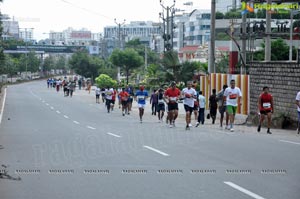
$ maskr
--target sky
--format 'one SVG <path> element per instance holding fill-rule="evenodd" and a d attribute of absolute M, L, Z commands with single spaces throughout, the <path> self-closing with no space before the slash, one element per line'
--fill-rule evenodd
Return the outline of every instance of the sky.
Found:
<path fill-rule="evenodd" d="M 8 14 L 11 18 L 14 17 L 19 23 L 20 28 L 33 28 L 34 34 L 34 39 L 38 40 L 47 38 L 50 31 L 56 31 L 61 32 L 69 27 L 71 27 L 77 30 L 80 29 L 85 28 L 95 33 L 103 32 L 104 26 L 116 25 L 114 20 L 115 18 L 117 23 L 123 23 L 125 18 L 127 24 L 133 21 L 149 21 L 160 22 L 159 13 L 163 10 L 159 0 L 4 0 L 0 5 L 1 14 Z M 211 4 L 211 0 L 176 0 L 175 4 L 175 8 L 191 11 L 194 9 L 210 9 Z M 162 3 L 165 7 L 173 5 L 173 0 L 162 0 Z M 193 2 L 193 7 L 184 5 L 187 2 Z"/>

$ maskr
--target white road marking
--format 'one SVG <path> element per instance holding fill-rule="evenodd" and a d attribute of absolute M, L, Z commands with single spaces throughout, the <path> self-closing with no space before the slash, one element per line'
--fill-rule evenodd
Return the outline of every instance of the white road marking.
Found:
<path fill-rule="evenodd" d="M 45 103 L 44 99 L 42 102 Z"/>
<path fill-rule="evenodd" d="M 149 146 L 145 146 L 147 145 L 143 146 L 143 147 L 153 151 L 160 154 L 164 156 L 169 156 L 169 154 L 168 154 L 156 149 Z"/>
<path fill-rule="evenodd" d="M 56 113 L 60 114 L 61 112 L 57 110 Z"/>
<path fill-rule="evenodd" d="M 75 121 L 73 121 L 73 123 L 77 124 L 81 124 L 79 122 Z"/>
<path fill-rule="evenodd" d="M 300 145 L 300 143 L 291 141 L 283 140 L 279 140 L 280 142 L 284 142 L 292 144 Z"/>
<path fill-rule="evenodd" d="M 68 119 L 69 117 L 66 115 L 64 115 L 64 118 Z"/>
<path fill-rule="evenodd" d="M 48 105 L 50 104 L 46 103 L 47 106 L 50 106 Z"/>
<path fill-rule="evenodd" d="M 89 126 L 85 126 L 90 129 L 95 130 L 96 128 Z"/>
<path fill-rule="evenodd" d="M 2 106 L 0 114 L 0 123 L 1 125 L 3 114 L 5 104 L 6 96 L 6 89 L 5 87 L 4 92 Z"/>
<path fill-rule="evenodd" d="M 121 136 L 108 132 L 107 134 L 118 138 L 121 138 Z"/>
<path fill-rule="evenodd" d="M 223 182 L 226 184 L 230 186 L 235 189 L 240 191 L 253 198 L 258 199 L 266 199 L 246 189 L 235 184 L 231 182 Z"/>
<path fill-rule="evenodd" d="M 54 108 L 55 107 L 51 107 L 49 108 L 53 110 Z"/>

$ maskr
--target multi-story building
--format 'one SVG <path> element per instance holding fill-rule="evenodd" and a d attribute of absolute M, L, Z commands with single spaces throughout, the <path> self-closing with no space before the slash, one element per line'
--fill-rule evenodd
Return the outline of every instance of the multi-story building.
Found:
<path fill-rule="evenodd" d="M 111 46 L 114 47 L 118 47 L 123 48 L 125 42 L 131 40 L 135 39 L 139 39 L 141 43 L 142 43 L 150 47 L 151 46 L 153 42 L 153 38 L 154 38 L 161 35 L 161 28 L 159 23 L 155 23 L 150 21 L 145 22 L 141 21 L 134 21 L 129 24 L 125 24 L 118 27 L 118 25 L 114 26 L 106 26 L 104 29 L 104 39 L 106 40 L 110 40 L 115 41 L 115 45 Z"/>
<path fill-rule="evenodd" d="M 2 20 L 2 24 L 3 30 L 2 36 L 3 40 L 5 40 L 13 38 L 18 39 L 19 37 L 19 25 L 18 21 L 15 21 L 13 17 L 12 21 L 8 15 L 3 15 L 1 16 Z"/>
<path fill-rule="evenodd" d="M 179 51 L 179 49 L 185 46 L 204 45 L 208 43 L 210 38 L 210 11 L 206 10 L 194 10 L 189 14 L 185 14 L 180 16 L 176 16 L 174 17 L 175 27 L 174 31 L 173 48 L 174 50 Z"/>

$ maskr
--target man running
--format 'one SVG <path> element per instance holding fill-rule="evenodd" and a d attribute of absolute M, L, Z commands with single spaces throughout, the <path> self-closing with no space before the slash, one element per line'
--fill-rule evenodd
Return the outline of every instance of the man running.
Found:
<path fill-rule="evenodd" d="M 122 110 L 122 115 L 125 116 L 125 114 L 128 110 L 127 111 L 128 106 L 127 108 L 128 103 L 128 99 L 129 95 L 125 90 L 125 88 L 122 88 L 122 90 L 119 94 L 120 102 L 121 100 Z"/>
<path fill-rule="evenodd" d="M 135 95 L 135 99 L 138 103 L 139 113 L 140 121 L 142 124 L 142 118 L 144 114 L 144 110 L 146 105 L 146 100 L 148 96 L 148 93 L 145 89 L 144 91 L 144 87 L 145 86 L 141 85 L 139 90 L 137 91 Z"/>
<path fill-rule="evenodd" d="M 186 113 L 186 130 L 190 130 L 191 125 L 192 127 L 191 120 L 191 116 L 194 110 L 194 99 L 196 98 L 197 94 L 195 90 L 195 89 L 192 88 L 192 82 L 188 82 L 187 85 L 187 87 L 183 89 L 181 93 L 184 98 L 184 102 L 183 102 Z"/>
<path fill-rule="evenodd" d="M 164 94 L 164 90 L 161 88 L 157 91 L 157 95 L 158 101 L 157 108 L 158 118 L 159 122 L 163 122 L 163 118 L 165 110 Z"/>
<path fill-rule="evenodd" d="M 218 91 L 217 97 L 219 109 L 220 117 L 220 128 L 223 128 L 223 124 L 224 114 L 226 114 L 225 117 L 225 127 L 227 130 L 228 125 L 228 121 L 229 119 L 228 114 L 226 110 L 226 101 L 223 100 L 224 93 L 226 88 L 228 87 L 227 85 L 223 85 L 223 89 L 219 92 Z"/>
<path fill-rule="evenodd" d="M 212 92 L 212 94 L 209 98 L 209 105 L 210 115 L 212 119 L 212 124 L 214 124 L 216 119 L 217 109 L 218 107 L 216 93 L 216 89 L 213 89 Z"/>
<path fill-rule="evenodd" d="M 127 113 L 129 116 L 132 107 L 133 99 L 134 94 L 133 91 L 132 87 L 128 86 L 127 87 L 125 90 L 129 95 L 128 102 L 127 107 L 128 105 L 128 113 Z"/>
<path fill-rule="evenodd" d="M 297 94 L 296 98 L 296 102 L 298 114 L 298 135 L 300 132 L 300 90 Z"/>
<path fill-rule="evenodd" d="M 157 104 L 158 104 L 157 100 L 157 96 L 156 89 L 154 89 L 152 94 L 151 95 L 150 100 L 150 104 L 152 104 L 151 108 L 152 112 L 152 115 L 156 115 L 157 109 Z"/>
<path fill-rule="evenodd" d="M 224 100 L 226 101 L 226 106 L 229 117 L 230 125 L 230 131 L 233 132 L 234 130 L 233 126 L 236 112 L 238 104 L 238 99 L 240 102 L 240 104 L 241 106 L 241 102 L 242 94 L 239 88 L 235 86 L 235 80 L 231 80 L 230 83 L 230 87 L 226 88 L 223 99 Z"/>
<path fill-rule="evenodd" d="M 175 127 L 175 120 L 177 119 L 178 115 L 178 100 L 181 94 L 180 90 L 176 87 L 176 83 L 174 82 L 171 83 L 171 88 L 168 88 L 165 92 L 165 99 L 168 103 L 168 112 L 169 126 L 170 128 Z"/>
<path fill-rule="evenodd" d="M 105 93 L 105 98 L 106 96 L 105 102 L 106 100 L 107 113 L 110 113 L 111 108 L 112 104 L 112 99 L 114 91 L 114 89 L 112 88 L 107 87 L 107 89 Z"/>
<path fill-rule="evenodd" d="M 267 125 L 267 132 L 268 134 L 272 134 L 270 131 L 271 121 L 271 117 L 274 112 L 273 96 L 269 93 L 269 89 L 266 85 L 264 88 L 263 86 L 263 93 L 261 93 L 258 99 L 258 114 L 260 115 L 259 124 L 257 130 L 259 133 L 261 129 L 261 125 L 263 122 L 266 115 L 267 117 L 268 122 Z"/>
<path fill-rule="evenodd" d="M 96 103 L 100 104 L 98 103 L 100 103 L 100 99 L 99 101 L 101 91 L 99 87 L 96 87 L 95 91 L 96 99 Z"/>

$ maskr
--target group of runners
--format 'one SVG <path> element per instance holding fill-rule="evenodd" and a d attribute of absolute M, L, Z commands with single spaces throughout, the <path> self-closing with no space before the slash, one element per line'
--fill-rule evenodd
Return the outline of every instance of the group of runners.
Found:
<path fill-rule="evenodd" d="M 129 86 L 118 89 L 108 87 L 106 88 L 96 88 L 95 92 L 96 96 L 96 103 L 100 103 L 100 95 L 102 98 L 102 102 L 105 103 L 108 113 L 114 110 L 116 99 L 118 99 L 118 104 L 123 116 L 130 114 L 133 101 L 138 102 L 139 116 L 140 121 L 142 124 L 147 99 L 150 97 L 150 101 L 152 111 L 152 115 L 158 116 L 158 122 L 163 122 L 166 111 L 167 112 L 165 121 L 169 126 L 171 128 L 175 127 L 175 123 L 178 116 L 179 107 L 178 106 L 179 101 L 183 101 L 184 108 L 186 113 L 185 117 L 186 125 L 185 129 L 189 131 L 192 126 L 192 118 L 193 112 L 196 121 L 195 126 L 197 128 L 200 124 L 204 124 L 205 116 L 206 99 L 203 95 L 201 91 L 197 92 L 196 89 L 196 85 L 192 82 L 187 82 L 187 87 L 181 90 L 177 88 L 175 82 L 171 82 L 170 86 L 162 87 L 154 91 L 150 96 L 148 92 L 142 84 L 135 93 L 133 88 Z M 209 113 L 206 118 L 211 117 L 213 125 L 215 122 L 218 109 L 219 110 L 220 116 L 220 128 L 223 128 L 223 124 L 225 119 L 225 129 L 232 131 L 234 131 L 234 123 L 235 117 L 238 107 L 242 105 L 242 94 L 241 89 L 235 86 L 235 80 L 230 80 L 230 86 L 224 85 L 222 90 L 216 93 L 216 89 L 212 89 L 212 94 L 209 98 Z M 272 114 L 274 114 L 274 102 L 272 94 L 269 92 L 269 88 L 266 85 L 258 98 L 257 111 L 259 118 L 257 132 L 259 132 L 266 117 L 267 121 L 267 133 L 272 134 L 271 130 Z M 56 88 L 57 93 L 62 87 L 64 90 L 65 96 L 71 96 L 76 86 L 75 82 L 57 79 L 48 79 L 47 82 L 48 88 Z M 296 96 L 296 102 L 298 114 L 298 127 L 297 132 L 300 133 L 300 92 L 298 92 Z"/>
<path fill-rule="evenodd" d="M 50 88 L 55 88 L 57 92 L 58 92 L 63 89 L 64 96 L 67 97 L 69 96 L 72 97 L 76 87 L 76 81 L 69 80 L 68 82 L 67 78 L 62 79 L 58 79 L 51 78 L 47 79 L 47 87 Z"/>
<path fill-rule="evenodd" d="M 187 82 L 187 87 L 181 90 L 177 88 L 175 82 L 173 82 L 167 87 L 154 90 L 151 96 L 149 96 L 149 92 L 145 90 L 144 86 L 140 86 L 138 90 L 134 93 L 132 87 L 122 88 L 119 92 L 115 89 L 111 88 L 102 89 L 98 88 L 96 90 L 96 103 L 99 103 L 100 94 L 102 95 L 106 105 L 108 114 L 113 109 L 116 99 L 118 98 L 120 109 L 122 105 L 122 115 L 124 116 L 130 113 L 133 100 L 135 100 L 138 104 L 140 121 L 142 124 L 144 112 L 146 104 L 147 98 L 150 97 L 150 102 L 152 105 L 152 116 L 157 114 L 158 122 L 163 122 L 165 113 L 167 112 L 166 122 L 169 126 L 171 128 L 175 127 L 176 120 L 178 116 L 179 107 L 178 106 L 179 101 L 183 101 L 184 108 L 186 113 L 186 130 L 190 130 L 192 126 L 192 114 L 194 114 L 196 122 L 195 127 L 199 127 L 199 124 L 204 124 L 204 117 L 206 101 L 201 91 L 197 93 L 195 84 L 192 82 Z M 213 94 L 209 99 L 210 112 L 214 125 L 216 117 L 216 114 L 218 106 L 217 101 L 219 97 L 222 101 L 219 105 L 219 109 L 222 119 L 220 125 L 222 127 L 224 115 L 225 111 L 228 116 L 226 120 L 226 129 L 234 131 L 233 127 L 234 119 L 238 104 L 237 104 L 242 96 L 240 89 L 235 86 L 235 81 L 231 80 L 231 87 L 226 88 L 222 91 L 222 95 L 216 93 L 216 89 L 213 90 Z"/>

